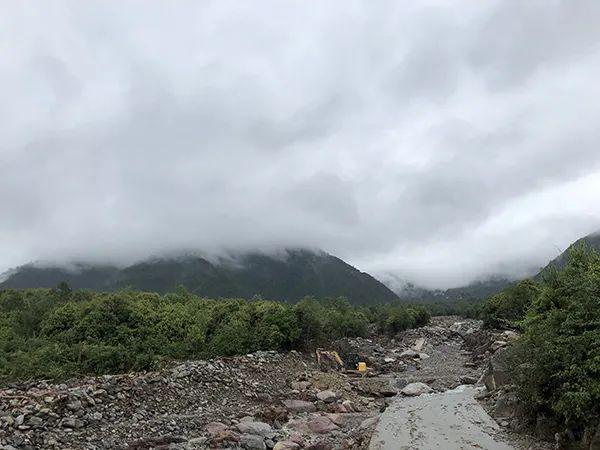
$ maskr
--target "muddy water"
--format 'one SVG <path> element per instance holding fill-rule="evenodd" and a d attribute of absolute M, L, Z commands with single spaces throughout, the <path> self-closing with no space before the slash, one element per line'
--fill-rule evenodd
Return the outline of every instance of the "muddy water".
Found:
<path fill-rule="evenodd" d="M 394 402 L 383 414 L 370 444 L 370 450 L 468 450 L 472 449 L 499 450 L 511 450 L 515 449 L 502 439 L 501 431 L 496 423 L 477 402 L 473 397 L 476 392 L 474 387 L 460 386 L 456 389 L 440 393 L 426 394 L 416 397 L 407 397 L 397 396 Z"/>

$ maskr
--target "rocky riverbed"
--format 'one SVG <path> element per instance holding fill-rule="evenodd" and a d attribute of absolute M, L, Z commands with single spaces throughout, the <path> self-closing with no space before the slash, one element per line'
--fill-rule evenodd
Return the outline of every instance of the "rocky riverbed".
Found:
<path fill-rule="evenodd" d="M 355 356 L 366 362 L 370 370 L 366 376 L 336 371 L 323 372 L 317 365 L 313 354 L 261 352 L 238 357 L 172 364 L 157 372 L 116 375 L 80 379 L 61 384 L 38 381 L 0 388 L 0 448 L 5 450 L 20 449 L 192 449 L 200 448 L 291 449 L 367 449 L 382 414 L 391 403 L 395 409 L 402 401 L 423 394 L 448 391 L 462 385 L 474 385 L 481 379 L 491 355 L 515 336 L 483 333 L 478 322 L 450 317 L 434 318 L 431 325 L 401 333 L 394 337 L 377 336 L 367 339 L 346 339 L 335 343 L 334 347 L 344 357 Z M 510 448 L 545 448 L 541 446 L 518 447 L 513 438 Z M 420 433 L 428 434 L 427 423 L 422 423 Z"/>

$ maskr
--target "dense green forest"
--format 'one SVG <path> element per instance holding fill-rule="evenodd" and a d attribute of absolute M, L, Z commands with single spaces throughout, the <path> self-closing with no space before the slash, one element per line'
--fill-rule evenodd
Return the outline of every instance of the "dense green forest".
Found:
<path fill-rule="evenodd" d="M 534 414 L 541 414 L 554 419 L 579 435 L 586 427 L 595 426 L 600 420 L 600 258 L 596 252 L 583 246 L 571 248 L 569 256 L 561 266 L 549 266 L 539 282 L 527 280 L 512 286 L 488 300 L 482 309 L 482 317 L 487 326 L 518 328 L 524 333 L 512 350 L 512 370 L 520 398 L 526 403 Z"/>
<path fill-rule="evenodd" d="M 241 354 L 259 350 L 310 349 L 341 337 L 366 335 L 370 328 L 392 333 L 429 322 L 429 313 L 421 306 L 408 307 L 399 303 L 362 307 L 352 306 L 344 299 L 317 300 L 306 298 L 295 304 L 261 300 L 214 300 L 198 297 L 181 288 L 177 292 L 164 295 L 135 291 L 100 293 L 88 291 L 73 291 L 64 283 L 54 289 L 0 290 L 0 377 L 7 379 L 21 379 L 30 377 L 61 378 L 84 374 L 100 374 L 152 369 L 165 359 L 196 358 Z"/>

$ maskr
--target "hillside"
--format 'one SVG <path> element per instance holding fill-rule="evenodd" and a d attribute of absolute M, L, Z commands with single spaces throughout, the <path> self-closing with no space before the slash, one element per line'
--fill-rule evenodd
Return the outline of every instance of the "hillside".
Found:
<path fill-rule="evenodd" d="M 33 265 L 24 265 L 10 272 L 0 288 L 22 288 L 53 287 L 65 280 L 73 289 L 89 289 L 101 291 L 110 291 L 126 288 L 163 293 L 169 292 L 181 285 L 193 293 L 209 297 L 233 297 L 250 298 L 254 296 L 289 301 L 296 301 L 306 296 L 313 296 L 317 298 L 345 296 L 352 303 L 370 304 L 394 300 L 398 297 L 389 289 L 370 275 L 360 271 L 336 257 L 326 253 L 306 250 L 287 250 L 284 258 L 255 253 L 242 255 L 231 261 L 215 263 L 198 256 L 188 256 L 176 258 L 159 258 L 142 262 L 123 268 L 112 266 L 97 266 L 81 264 L 70 270 L 58 267 L 45 267 Z"/>
<path fill-rule="evenodd" d="M 574 248 L 583 245 L 600 253 L 600 231 L 588 235 L 576 241 L 572 244 L 562 253 L 556 258 L 548 263 L 534 278 L 538 280 L 542 277 L 543 273 L 552 267 L 560 270 L 566 266 L 568 259 L 569 252 Z"/>

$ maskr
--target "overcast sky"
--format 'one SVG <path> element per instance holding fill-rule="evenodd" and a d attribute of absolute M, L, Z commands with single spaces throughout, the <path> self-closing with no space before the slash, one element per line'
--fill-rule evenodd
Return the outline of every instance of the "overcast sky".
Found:
<path fill-rule="evenodd" d="M 453 287 L 490 274 L 520 276 L 544 264 L 572 241 L 600 227 L 600 1 L 361 1 L 123 1 L 23 2 L 3 0 L 0 23 L 0 271 L 32 260 L 80 260 L 129 262 L 160 253 L 196 249 L 205 251 L 271 249 L 289 246 L 319 247 L 375 275 L 391 274 L 430 287 Z"/>

